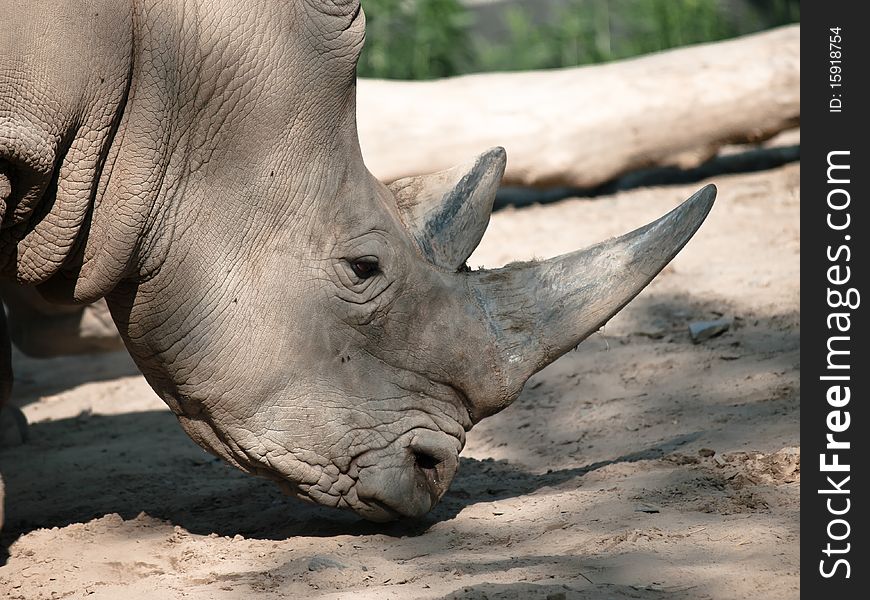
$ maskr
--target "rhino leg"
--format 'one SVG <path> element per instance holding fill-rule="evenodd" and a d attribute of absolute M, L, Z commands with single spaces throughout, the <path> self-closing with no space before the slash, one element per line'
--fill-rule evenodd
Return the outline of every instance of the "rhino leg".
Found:
<path fill-rule="evenodd" d="M 19 408 L 11 404 L 5 404 L 0 409 L 0 449 L 17 446 L 26 442 L 28 437 L 28 424 L 25 416 Z"/>
<path fill-rule="evenodd" d="M 7 331 L 5 311 L 0 303 L 0 407 L 4 406 L 8 400 L 11 392 L 12 382 L 11 351 L 11 347 Z"/>
<path fill-rule="evenodd" d="M 5 316 L 5 311 L 0 304 L 0 448 L 5 447 L 5 432 L 1 422 L 5 420 L 4 414 L 11 390 L 12 379 L 11 358 L 11 349 L 6 329 Z M 0 530 L 2 530 L 4 519 L 5 493 L 2 476 L 0 472 Z"/>
<path fill-rule="evenodd" d="M 10 394 L 12 381 L 11 358 L 11 348 L 6 330 L 5 315 L 5 311 L 0 304 L 0 413 L 4 410 Z M 4 519 L 5 493 L 2 476 L 0 472 L 0 530 L 2 530 Z M 4 445 L 0 440 L 0 448 Z"/>
<path fill-rule="evenodd" d="M 27 423 L 26 418 L 19 408 L 8 403 L 12 386 L 11 348 L 7 332 L 5 313 L 0 306 L 0 448 L 19 445 L 27 439 Z M 0 487 L 0 516 L 2 516 L 2 487 Z"/>
<path fill-rule="evenodd" d="M 27 423 L 26 418 L 19 408 L 7 403 L 10 397 L 12 384 L 11 348 L 7 332 L 5 310 L 0 302 L 0 449 L 21 444 L 27 439 Z M 5 492 L 2 474 L 0 472 L 0 532 L 4 523 L 5 501 Z"/>
<path fill-rule="evenodd" d="M 0 283 L 0 297 L 9 309 L 9 337 L 18 349 L 28 356 L 42 358 L 65 355 L 116 351 L 124 348 L 123 343 L 112 320 L 105 302 L 101 300 L 94 304 L 85 306 L 75 306 L 51 304 L 44 300 L 35 289 Z"/>

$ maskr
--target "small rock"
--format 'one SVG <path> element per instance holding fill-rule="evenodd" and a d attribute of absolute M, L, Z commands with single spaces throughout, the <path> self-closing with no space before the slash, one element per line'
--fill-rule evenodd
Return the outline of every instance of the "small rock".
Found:
<path fill-rule="evenodd" d="M 547 600 L 566 600 L 566 594 L 563 592 L 551 592 L 553 593 L 549 593 L 546 597 Z"/>
<path fill-rule="evenodd" d="M 309 561 L 307 567 L 309 571 L 320 571 L 331 568 L 343 569 L 347 568 L 347 565 L 331 557 L 325 556 L 313 556 Z"/>
<path fill-rule="evenodd" d="M 702 457 L 707 458 L 712 457 L 716 454 L 715 450 L 713 450 L 709 448 L 702 448 L 698 450 L 698 454 Z"/>
<path fill-rule="evenodd" d="M 693 322 L 689 324 L 689 330 L 692 341 L 696 344 L 717 336 L 727 331 L 733 323 L 733 319 L 729 318 L 724 318 L 711 321 L 703 321 Z"/>

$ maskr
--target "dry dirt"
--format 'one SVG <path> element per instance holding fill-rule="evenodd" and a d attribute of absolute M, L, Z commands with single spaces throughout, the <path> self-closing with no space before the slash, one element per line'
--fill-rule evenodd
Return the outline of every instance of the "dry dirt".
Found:
<path fill-rule="evenodd" d="M 471 431 L 456 480 L 438 508 L 422 522 L 374 525 L 345 513 L 311 506 L 283 497 L 271 483 L 246 476 L 208 456 L 190 441 L 123 354 L 37 361 L 15 355 L 18 383 L 15 396 L 33 425 L 29 444 L 0 453 L 8 503 L 0 571 L 0 594 L 12 599 L 73 598 L 133 599 L 352 598 L 630 598 L 635 599 L 728 598 L 781 599 L 799 596 L 799 164 L 767 171 L 716 177 L 720 198 L 705 226 L 668 269 L 601 332 L 533 378 L 516 404 Z M 633 228 L 669 210 L 701 184 L 635 190 L 592 200 L 570 199 L 551 205 L 499 211 L 471 265 L 496 266 L 512 260 L 555 255 Z M 688 323 L 722 316 L 735 319 L 729 332 L 696 345 L 689 340 Z"/>

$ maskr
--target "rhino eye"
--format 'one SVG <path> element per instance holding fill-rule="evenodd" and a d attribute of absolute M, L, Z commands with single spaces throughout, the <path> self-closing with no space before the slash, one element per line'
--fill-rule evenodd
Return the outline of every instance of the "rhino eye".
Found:
<path fill-rule="evenodd" d="M 350 266 L 356 276 L 362 279 L 367 279 L 377 275 L 380 271 L 377 259 L 369 258 L 363 258 L 349 261 Z"/>

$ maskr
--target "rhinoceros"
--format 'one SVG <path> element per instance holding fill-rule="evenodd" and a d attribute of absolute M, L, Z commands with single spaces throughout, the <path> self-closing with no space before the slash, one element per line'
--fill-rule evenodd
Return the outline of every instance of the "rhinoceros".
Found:
<path fill-rule="evenodd" d="M 465 437 L 474 424 L 513 403 L 529 377 L 592 334 L 644 288 L 690 239 L 712 207 L 716 189 L 706 186 L 671 213 L 632 233 L 553 259 L 472 271 L 466 262 L 484 234 L 507 157 L 503 148 L 490 149 L 450 170 L 383 184 L 366 171 L 355 124 L 356 62 L 364 42 L 365 18 L 358 0 L 142 0 L 126 4 L 109 0 L 5 1 L 0 40 L 0 276 L 34 288 L 50 302 L 87 304 L 104 297 L 127 348 L 149 383 L 197 444 L 242 470 L 274 480 L 287 493 L 328 506 L 348 508 L 375 522 L 424 515 L 442 497 L 454 476 Z"/>

